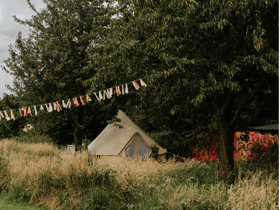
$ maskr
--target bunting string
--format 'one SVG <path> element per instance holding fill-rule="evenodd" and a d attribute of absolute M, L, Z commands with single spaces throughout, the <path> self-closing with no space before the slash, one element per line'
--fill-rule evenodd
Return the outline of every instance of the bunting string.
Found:
<path fill-rule="evenodd" d="M 62 107 L 58 101 L 37 105 L 33 105 L 33 109 L 32 106 L 7 110 L 0 110 L 0 120 L 5 119 L 8 121 L 12 119 L 12 120 L 16 120 L 16 118 L 14 114 L 18 111 L 20 117 L 25 117 L 32 116 L 32 108 L 34 111 L 34 115 L 37 116 L 39 110 L 42 111 L 51 112 L 55 110 L 59 112 L 63 110 L 62 108 L 67 108 L 71 109 L 71 99 L 68 99 L 66 104 L 64 99 L 63 101 L 62 99 Z M 103 100 L 110 99 L 113 97 L 114 91 L 113 87 L 111 87 L 104 90 L 101 90 L 93 93 L 93 94 L 99 102 L 103 99 Z M 83 105 L 87 105 L 84 103 L 90 103 L 92 100 L 89 95 L 88 93 L 87 95 L 83 95 L 78 97 L 74 97 L 72 98 L 73 104 L 76 106 L 80 106 L 79 101 Z M 115 86 L 115 93 L 118 97 L 121 95 L 129 94 L 128 85 L 128 83 L 127 83 Z M 132 80 L 132 85 L 134 86 L 135 90 L 139 90 L 140 88 L 140 87 L 136 81 L 135 79 L 133 82 Z M 138 79 L 140 82 L 141 87 L 143 87 L 141 86 L 147 87 L 147 85 L 142 79 Z M 37 107 L 40 107 L 38 111 L 37 112 Z M 47 109 L 44 109 L 44 105 L 45 107 Z M 85 98 L 85 101 L 84 100 L 83 98 Z"/>

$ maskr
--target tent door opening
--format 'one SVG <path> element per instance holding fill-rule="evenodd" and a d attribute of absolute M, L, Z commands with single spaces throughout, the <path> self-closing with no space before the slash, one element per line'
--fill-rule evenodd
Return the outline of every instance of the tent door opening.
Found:
<path fill-rule="evenodd" d="M 128 146 L 125 150 L 126 157 L 132 157 L 130 158 L 139 157 L 148 157 L 150 150 L 146 145 L 137 134 L 133 139 L 132 143 Z"/>

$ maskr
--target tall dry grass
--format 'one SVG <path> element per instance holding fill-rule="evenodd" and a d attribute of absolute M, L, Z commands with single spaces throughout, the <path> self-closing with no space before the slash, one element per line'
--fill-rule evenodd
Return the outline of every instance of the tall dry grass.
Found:
<path fill-rule="evenodd" d="M 131 190 L 138 186 L 140 186 L 144 183 L 146 184 L 147 182 L 152 183 L 157 179 L 161 177 L 163 173 L 167 173 L 170 171 L 178 170 L 178 169 L 187 167 L 191 168 L 196 165 L 201 165 L 202 163 L 194 160 L 190 160 L 187 162 L 176 162 L 171 159 L 166 163 L 163 164 L 153 159 L 127 159 L 119 157 L 102 157 L 97 161 L 98 165 L 106 166 L 109 168 L 117 171 L 116 175 L 116 179 L 119 186 L 124 190 Z"/>
<path fill-rule="evenodd" d="M 228 192 L 229 197 L 228 198 L 227 205 L 236 209 L 278 209 L 279 207 L 277 204 L 279 199 L 278 195 L 279 187 L 279 181 L 273 178 L 273 173 L 268 177 L 262 176 L 262 172 L 254 173 L 248 171 L 247 174 L 249 176 L 244 179 L 239 178 L 235 185 L 232 185 Z"/>
<path fill-rule="evenodd" d="M 118 157 L 111 157 L 94 159 L 89 153 L 84 151 L 73 156 L 67 156 L 61 157 L 61 151 L 55 146 L 51 144 L 28 144 L 18 143 L 12 140 L 2 140 L 0 143 L 0 188 L 5 191 L 10 192 L 18 188 L 26 194 L 30 203 L 46 206 L 53 209 L 61 209 L 63 205 L 61 201 L 67 197 L 67 209 L 74 209 L 79 206 L 83 201 L 80 195 L 86 196 L 97 185 L 101 186 L 110 183 L 117 186 L 120 191 L 117 196 L 118 200 L 125 200 L 121 192 L 128 190 L 137 204 L 137 198 L 141 200 L 137 206 L 135 203 L 135 208 L 144 209 L 146 204 L 141 202 L 151 199 L 151 195 L 159 209 L 211 208 L 218 209 L 274 209 L 278 208 L 278 180 L 273 179 L 272 176 L 264 178 L 259 172 L 254 174 L 247 172 L 247 177 L 243 178 L 239 177 L 236 183 L 231 186 L 227 186 L 223 182 L 219 182 L 202 184 L 198 181 L 198 175 L 204 170 L 211 170 L 209 165 L 193 160 L 189 160 L 182 163 L 177 163 L 172 160 L 166 163 L 160 163 L 152 159 L 126 159 Z M 90 204 L 95 199 L 109 199 L 105 195 L 100 197 L 91 194 Z M 192 176 L 186 176 L 188 170 L 193 168 L 197 169 Z M 90 209 L 90 207 L 84 207 L 83 209 Z"/>

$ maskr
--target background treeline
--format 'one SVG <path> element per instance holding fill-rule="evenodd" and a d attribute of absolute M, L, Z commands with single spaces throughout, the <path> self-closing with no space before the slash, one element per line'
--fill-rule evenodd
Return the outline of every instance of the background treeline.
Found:
<path fill-rule="evenodd" d="M 89 105 L 66 109 L 61 112 L 42 112 L 37 116 L 31 116 L 27 118 L 19 118 L 14 122 L 1 120 L 1 137 L 5 138 L 17 134 L 24 124 L 28 123 L 33 125 L 37 134 L 49 135 L 57 144 L 81 144 L 84 139 L 93 140 L 106 125 L 106 121 L 112 119 L 120 108 L 167 150 L 182 156 L 189 156 L 191 144 L 205 144 L 207 141 L 195 141 L 195 139 L 203 139 L 206 134 L 211 134 L 217 137 L 221 168 L 226 170 L 225 175 L 233 170 L 232 138 L 235 131 L 247 130 L 249 126 L 278 123 L 278 1 L 244 1 L 224 2 L 216 0 L 210 1 L 190 1 L 172 0 L 141 1 L 65 0 L 61 1 L 45 0 L 46 7 L 38 12 L 29 20 L 21 20 L 15 17 L 15 21 L 25 25 L 30 29 L 29 37 L 25 39 L 19 33 L 14 45 L 10 46 L 10 55 L 2 69 L 14 75 L 14 87 L 10 88 L 17 96 L 5 96 L 1 101 L 1 110 L 19 107 L 25 107 L 63 100 L 82 95 L 89 94 L 141 78 L 148 84 L 148 88 L 142 88 L 138 91 L 133 90 L 132 86 L 129 94 L 103 101 L 93 100 Z M 35 10 L 31 3 L 27 0 L 31 9 Z"/>

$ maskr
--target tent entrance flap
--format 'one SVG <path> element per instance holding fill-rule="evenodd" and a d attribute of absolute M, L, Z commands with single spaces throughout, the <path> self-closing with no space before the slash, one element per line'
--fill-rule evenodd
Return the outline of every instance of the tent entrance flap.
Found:
<path fill-rule="evenodd" d="M 140 138 L 139 139 L 139 156 L 142 157 L 148 157 L 150 151 L 148 147 L 144 144 Z"/>
<path fill-rule="evenodd" d="M 135 135 L 133 138 L 133 139 L 130 144 L 129 144 L 125 150 L 125 156 L 128 157 L 132 158 L 135 157 L 148 157 L 150 152 L 150 150 L 146 145 L 141 139 L 139 135 Z"/>
<path fill-rule="evenodd" d="M 135 140 L 135 138 L 130 145 L 129 145 L 125 151 L 126 155 L 126 157 L 131 157 L 131 158 L 135 157 L 135 153 L 136 149 L 135 146 L 136 148 Z"/>

